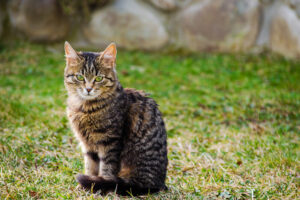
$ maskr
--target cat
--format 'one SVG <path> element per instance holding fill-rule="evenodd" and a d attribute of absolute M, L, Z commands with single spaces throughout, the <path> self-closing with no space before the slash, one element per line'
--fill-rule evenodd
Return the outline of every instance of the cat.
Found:
<path fill-rule="evenodd" d="M 116 59 L 117 51 L 116 46 L 113 42 L 102 52 L 97 53 L 91 52 L 76 52 L 67 41 L 65 44 L 66 67 L 64 73 L 64 83 L 68 93 L 67 108 L 67 113 L 71 128 L 79 142 L 84 155 L 85 169 L 85 175 L 79 174 L 76 178 L 80 186 L 86 189 L 94 192 L 99 191 L 104 194 L 108 192 L 113 191 L 121 195 L 140 195 L 150 193 L 154 193 L 167 189 L 165 182 L 168 162 L 167 153 L 167 138 L 165 126 L 162 116 L 155 101 L 143 92 L 132 89 L 123 89 L 117 77 L 116 68 Z"/>

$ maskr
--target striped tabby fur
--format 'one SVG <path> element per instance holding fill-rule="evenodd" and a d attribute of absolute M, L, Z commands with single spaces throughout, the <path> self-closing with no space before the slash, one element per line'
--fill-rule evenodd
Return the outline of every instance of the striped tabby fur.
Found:
<path fill-rule="evenodd" d="M 67 113 L 72 129 L 80 143 L 84 154 L 85 166 L 85 175 L 78 175 L 77 180 L 83 188 L 90 189 L 104 193 L 111 191 L 115 191 L 119 194 L 125 195 L 129 193 L 135 195 L 157 192 L 166 188 L 165 183 L 166 173 L 168 161 L 167 154 L 166 129 L 161 114 L 155 101 L 142 92 L 132 89 L 123 89 L 117 78 L 115 67 L 116 53 L 116 48 L 114 44 L 109 45 L 104 51 L 99 53 L 81 52 L 76 52 L 66 41 L 65 46 L 65 51 L 67 64 L 65 70 L 65 86 L 68 92 L 67 109 Z"/>

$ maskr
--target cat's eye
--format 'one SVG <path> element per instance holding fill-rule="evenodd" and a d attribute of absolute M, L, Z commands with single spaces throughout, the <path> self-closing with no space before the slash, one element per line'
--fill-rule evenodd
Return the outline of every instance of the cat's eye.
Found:
<path fill-rule="evenodd" d="M 76 75 L 77 80 L 82 81 L 84 80 L 84 77 L 81 75 Z"/>
<path fill-rule="evenodd" d="M 96 82 L 98 82 L 102 81 L 103 77 L 99 76 L 98 75 L 95 79 Z"/>

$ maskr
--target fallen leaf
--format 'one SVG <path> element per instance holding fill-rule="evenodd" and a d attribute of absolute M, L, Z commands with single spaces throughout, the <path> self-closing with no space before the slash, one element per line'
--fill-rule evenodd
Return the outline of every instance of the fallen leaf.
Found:
<path fill-rule="evenodd" d="M 38 193 L 34 191 L 29 191 L 29 195 L 32 197 L 38 198 Z"/>
<path fill-rule="evenodd" d="M 182 170 L 182 172 L 185 172 L 190 170 L 194 168 L 194 166 L 190 166 L 188 167 L 184 167 Z"/>

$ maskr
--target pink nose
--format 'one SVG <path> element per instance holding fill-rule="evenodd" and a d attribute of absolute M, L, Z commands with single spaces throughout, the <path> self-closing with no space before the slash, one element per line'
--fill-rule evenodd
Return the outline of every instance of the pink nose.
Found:
<path fill-rule="evenodd" d="M 93 89 L 89 87 L 90 88 L 86 88 L 87 92 L 89 92 Z"/>

